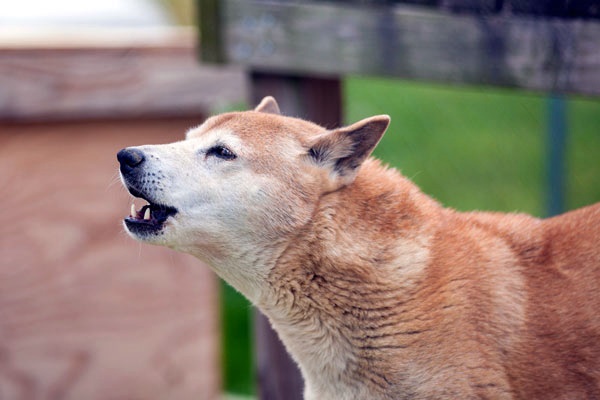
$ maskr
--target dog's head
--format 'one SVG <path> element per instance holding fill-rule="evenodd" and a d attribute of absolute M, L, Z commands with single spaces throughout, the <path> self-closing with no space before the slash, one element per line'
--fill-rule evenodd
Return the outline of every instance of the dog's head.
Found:
<path fill-rule="evenodd" d="M 185 141 L 162 145 L 150 145 L 123 149 L 118 154 L 122 180 L 132 195 L 146 200 L 149 204 L 136 211 L 132 206 L 131 215 L 124 220 L 125 228 L 133 238 L 146 242 L 163 245 L 196 255 L 218 269 L 231 265 L 268 263 L 267 258 L 309 221 L 320 197 L 352 183 L 362 162 L 368 157 L 389 124 L 389 116 L 374 116 L 344 128 L 328 130 L 307 121 L 280 115 L 278 105 L 272 97 L 266 97 L 253 111 L 228 113 L 214 116 L 198 127 L 189 131 Z"/>

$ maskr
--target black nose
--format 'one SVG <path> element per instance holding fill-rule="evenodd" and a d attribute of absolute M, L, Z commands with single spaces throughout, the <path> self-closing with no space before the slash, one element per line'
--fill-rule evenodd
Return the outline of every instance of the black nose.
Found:
<path fill-rule="evenodd" d="M 144 153 L 140 150 L 133 148 L 126 148 L 119 151 L 117 155 L 117 158 L 120 164 L 120 168 L 121 172 L 125 173 L 129 173 L 135 168 L 144 162 L 145 158 Z"/>

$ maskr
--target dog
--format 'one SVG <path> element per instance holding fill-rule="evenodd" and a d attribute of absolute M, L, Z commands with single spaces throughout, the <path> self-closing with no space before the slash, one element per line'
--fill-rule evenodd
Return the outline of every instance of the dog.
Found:
<path fill-rule="evenodd" d="M 281 115 L 276 99 L 267 96 L 254 110 L 216 115 L 188 132 L 183 142 L 126 148 L 117 153 L 122 181 L 131 194 L 149 202 L 139 210 L 133 207 L 123 226 L 138 241 L 164 246 L 196 256 L 263 311 L 300 368 L 305 382 L 304 398 L 309 400 L 324 399 L 600 399 L 600 203 L 545 220 L 521 214 L 458 212 L 441 206 L 397 171 L 384 166 L 370 155 L 390 123 L 388 115 L 374 116 L 332 131 L 307 121 Z"/>

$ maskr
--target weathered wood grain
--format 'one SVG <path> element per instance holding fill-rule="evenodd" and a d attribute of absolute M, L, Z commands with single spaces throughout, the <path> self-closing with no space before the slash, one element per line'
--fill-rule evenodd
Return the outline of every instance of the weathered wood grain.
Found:
<path fill-rule="evenodd" d="M 0 120 L 62 120 L 67 119 L 178 116 L 195 115 L 245 100 L 245 83 L 242 71 L 235 68 L 202 66 L 198 59 L 194 34 L 190 31 L 166 42 L 134 37 L 129 40 L 109 40 L 91 39 L 88 45 L 85 40 L 52 39 L 22 40 L 14 42 L 0 42 Z"/>
<path fill-rule="evenodd" d="M 178 140 L 189 126 L 200 123 L 201 118 L 189 119 L 39 124 L 0 124 L 0 341 L 0 399 L 12 400 L 63 399 L 67 400 L 192 399 L 216 399 L 220 390 L 217 288 L 213 274 L 196 259 L 162 248 L 139 244 L 125 235 L 120 221 L 127 214 L 131 199 L 118 182 L 116 152 L 127 145 Z"/>
<path fill-rule="evenodd" d="M 340 2 L 267 2 L 256 0 L 228 0 L 222 2 L 219 16 L 224 60 L 258 69 L 300 74 L 339 75 L 353 74 L 380 75 L 428 81 L 516 87 L 532 90 L 600 95 L 600 22 L 595 19 L 563 19 L 501 13 L 486 15 L 463 13 L 457 14 L 439 9 L 398 4 L 344 4 Z"/>

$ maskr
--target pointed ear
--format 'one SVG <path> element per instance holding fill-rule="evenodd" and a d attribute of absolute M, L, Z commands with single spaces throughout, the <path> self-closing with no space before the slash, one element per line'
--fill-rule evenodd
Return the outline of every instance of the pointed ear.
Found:
<path fill-rule="evenodd" d="M 262 101 L 255 107 L 254 111 L 273 114 L 281 114 L 280 111 L 279 107 L 275 99 L 271 96 L 267 96 L 262 99 Z"/>
<path fill-rule="evenodd" d="M 349 126 L 326 132 L 315 139 L 309 149 L 308 153 L 313 162 L 330 169 L 331 174 L 340 186 L 351 183 L 354 179 L 360 166 L 372 152 L 385 132 L 390 122 L 390 117 L 386 115 L 379 115 L 362 120 Z"/>

